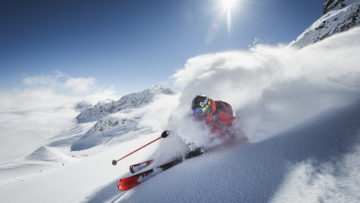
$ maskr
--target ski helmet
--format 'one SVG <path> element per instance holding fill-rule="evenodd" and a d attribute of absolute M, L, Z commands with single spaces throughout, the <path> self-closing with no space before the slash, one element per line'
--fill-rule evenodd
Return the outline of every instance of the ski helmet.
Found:
<path fill-rule="evenodd" d="M 210 99 L 206 96 L 197 95 L 192 101 L 192 105 L 193 115 L 201 117 L 207 115 L 211 112 L 211 104 Z"/>

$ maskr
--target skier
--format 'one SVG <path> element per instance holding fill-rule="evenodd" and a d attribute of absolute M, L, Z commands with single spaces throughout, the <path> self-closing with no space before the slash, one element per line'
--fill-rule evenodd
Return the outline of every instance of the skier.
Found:
<path fill-rule="evenodd" d="M 192 105 L 191 107 L 193 112 L 193 116 L 196 120 L 200 120 L 204 121 L 210 127 L 210 131 L 215 134 L 215 137 L 220 138 L 226 136 L 233 136 L 231 129 L 232 123 L 235 118 L 233 115 L 233 111 L 231 105 L 223 101 L 215 101 L 211 99 L 206 96 L 200 95 L 196 95 L 192 101 Z"/>
<path fill-rule="evenodd" d="M 235 119 L 232 108 L 228 103 L 221 101 L 214 101 L 206 96 L 197 95 L 192 101 L 192 107 L 194 119 L 203 121 L 210 127 L 210 131 L 215 135 L 214 138 L 221 138 L 234 137 L 234 133 L 231 131 L 232 123 Z M 202 146 L 197 146 L 193 143 L 188 143 L 188 149 L 186 152 L 184 157 L 179 157 L 171 161 L 161 165 L 125 178 L 120 179 L 117 181 L 117 185 L 120 191 L 125 191 L 130 189 L 162 171 L 166 170 L 184 161 L 184 160 L 204 154 L 207 150 Z M 165 130 L 161 135 L 161 136 L 152 141 L 118 160 L 113 160 L 113 165 L 116 165 L 117 162 L 135 152 L 158 140 L 162 138 L 166 138 L 172 131 Z M 136 164 L 130 166 L 130 171 L 134 173 L 143 169 L 153 163 L 153 160 L 150 160 Z M 245 136 L 243 140 L 248 140 Z"/>

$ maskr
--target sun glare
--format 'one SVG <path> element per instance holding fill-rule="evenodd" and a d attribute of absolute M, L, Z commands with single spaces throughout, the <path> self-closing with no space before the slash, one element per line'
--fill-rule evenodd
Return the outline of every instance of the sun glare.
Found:
<path fill-rule="evenodd" d="M 227 25 L 228 30 L 229 34 L 231 32 L 231 28 L 232 14 L 236 9 L 238 5 L 239 1 L 240 0 L 218 0 L 218 7 L 222 8 L 222 12 L 226 15 Z"/>
<path fill-rule="evenodd" d="M 220 0 L 220 3 L 225 10 L 230 10 L 236 6 L 236 4 L 237 0 Z"/>
<path fill-rule="evenodd" d="M 232 28 L 233 18 L 237 17 L 237 13 L 239 12 L 242 7 L 242 4 L 248 0 L 213 0 L 211 1 L 206 1 L 206 2 L 211 4 L 208 5 L 209 10 L 214 17 L 209 29 L 205 42 L 208 44 L 212 43 L 218 34 L 221 27 L 226 26 L 228 35 L 231 36 Z"/>

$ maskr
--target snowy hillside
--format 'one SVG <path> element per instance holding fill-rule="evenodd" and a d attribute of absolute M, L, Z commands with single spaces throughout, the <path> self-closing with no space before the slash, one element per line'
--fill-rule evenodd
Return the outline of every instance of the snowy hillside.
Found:
<path fill-rule="evenodd" d="M 360 110 L 360 101 L 353 105 L 332 111 L 314 118 L 297 127 L 288 130 L 262 142 L 249 144 L 236 144 L 220 149 L 201 157 L 190 160 L 150 180 L 132 191 L 123 194 L 118 194 L 119 198 L 117 202 L 197 202 L 201 201 L 212 202 L 358 202 L 360 195 L 360 188 L 359 184 L 360 176 L 360 147 L 359 142 Z M 91 196 L 88 200 L 95 202 L 107 197 L 116 199 L 115 196 L 103 196 L 104 190 Z"/>
<path fill-rule="evenodd" d="M 348 30 L 359 25 L 360 23 L 360 0 L 327 0 L 324 5 L 323 12 L 324 15 L 320 18 L 307 29 L 295 40 L 289 45 L 297 47 L 303 47 L 309 44 L 315 43 L 328 37 L 334 34 Z"/>

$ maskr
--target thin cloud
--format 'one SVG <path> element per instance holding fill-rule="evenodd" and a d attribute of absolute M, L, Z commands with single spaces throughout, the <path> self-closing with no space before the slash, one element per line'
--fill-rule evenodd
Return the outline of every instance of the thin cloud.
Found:
<path fill-rule="evenodd" d="M 97 80 L 92 77 L 72 77 L 63 73 L 57 70 L 54 74 L 37 76 L 28 76 L 23 79 L 23 83 L 26 88 L 49 88 L 53 89 L 57 91 L 67 91 L 67 93 L 82 94 L 84 95 L 100 91 L 103 89 L 97 85 Z"/>
<path fill-rule="evenodd" d="M 91 77 L 89 78 L 71 78 L 65 81 L 64 86 L 66 88 L 72 89 L 70 90 L 77 93 L 80 92 L 87 92 L 95 88 L 96 79 Z"/>
<path fill-rule="evenodd" d="M 92 104 L 105 99 L 119 99 L 113 87 L 104 88 L 97 85 L 95 78 L 73 78 L 57 71 L 56 73 L 49 75 L 27 77 L 23 79 L 24 88 L 11 91 L 0 91 L 0 127 L 1 131 L 0 138 L 0 161 L 7 160 L 26 155 L 45 143 L 47 139 L 56 135 L 74 124 L 74 119 L 78 113 L 76 107 L 79 102 L 85 102 Z"/>

